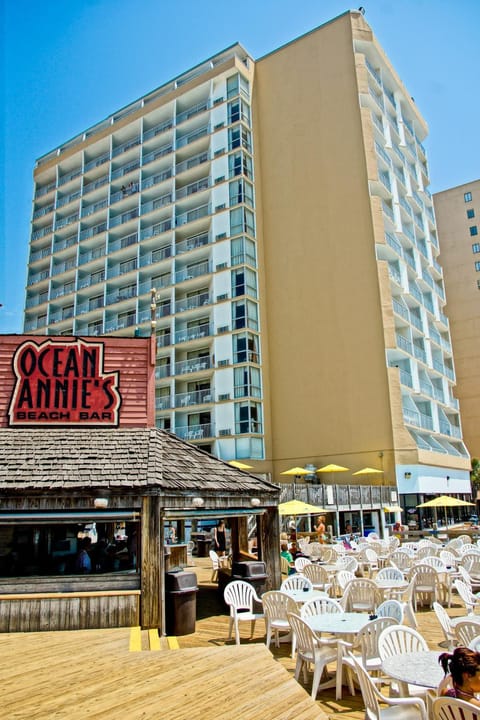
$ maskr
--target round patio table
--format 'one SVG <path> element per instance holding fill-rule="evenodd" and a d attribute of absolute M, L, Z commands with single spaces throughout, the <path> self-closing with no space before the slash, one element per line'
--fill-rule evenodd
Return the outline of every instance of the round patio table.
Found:
<path fill-rule="evenodd" d="M 444 672 L 438 662 L 438 658 L 441 653 L 437 651 L 417 651 L 419 652 L 400 653 L 396 655 L 386 658 L 382 662 L 382 670 L 390 677 L 398 681 L 403 686 L 402 693 L 404 696 L 408 695 L 408 684 L 413 685 L 430 688 L 436 688 L 444 677 Z"/>
<path fill-rule="evenodd" d="M 323 632 L 337 635 L 347 641 L 352 642 L 356 634 L 370 621 L 369 613 L 351 612 L 345 613 L 323 613 L 304 618 L 305 621 L 314 632 L 320 634 Z M 343 647 L 338 643 L 337 652 L 337 671 L 336 676 L 331 683 L 336 685 L 336 699 L 339 700 L 342 696 L 342 672 L 338 670 L 342 668 Z"/>

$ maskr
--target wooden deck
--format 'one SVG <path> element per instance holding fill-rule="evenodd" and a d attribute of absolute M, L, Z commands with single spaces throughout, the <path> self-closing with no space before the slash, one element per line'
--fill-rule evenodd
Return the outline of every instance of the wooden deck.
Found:
<path fill-rule="evenodd" d="M 0 716 L 6 720 L 86 720 L 117 720 L 121 718 L 152 720 L 168 717 L 172 720 L 215 720 L 219 716 L 225 719 L 261 720 L 326 720 L 340 714 L 344 720 L 363 720 L 364 712 L 361 694 L 351 697 L 346 689 L 343 701 L 335 701 L 334 689 L 320 692 L 316 701 L 310 699 L 311 676 L 305 688 L 293 679 L 294 663 L 289 654 L 290 646 L 271 647 L 272 653 L 265 648 L 265 630 L 263 622 L 257 624 L 254 637 L 248 638 L 248 624 L 241 625 L 241 647 L 227 640 L 228 618 L 214 583 L 210 583 L 209 559 L 196 559 L 196 570 L 200 588 L 197 598 L 196 633 L 169 639 L 130 628 L 8 634 L 0 634 L 0 675 L 2 679 L 2 706 Z M 443 636 L 433 611 L 419 611 L 419 628 L 432 649 L 439 649 Z M 455 597 L 450 615 L 464 615 L 464 610 Z"/>

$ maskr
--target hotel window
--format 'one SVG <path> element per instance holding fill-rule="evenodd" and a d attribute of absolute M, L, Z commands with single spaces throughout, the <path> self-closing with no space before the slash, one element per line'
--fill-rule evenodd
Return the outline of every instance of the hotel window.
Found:
<path fill-rule="evenodd" d="M 249 264 L 256 268 L 256 255 L 255 242 L 246 237 L 242 236 L 243 237 L 234 238 L 231 242 L 231 262 L 232 266 L 240 264 Z"/>
<path fill-rule="evenodd" d="M 480 243 L 475 243 L 473 244 L 472 245 L 472 252 L 475 253 L 479 253 L 480 251 Z"/>
<path fill-rule="evenodd" d="M 471 202 L 472 200 L 472 194 L 471 192 L 468 192 L 464 193 L 464 201 L 467 202 Z"/>
<path fill-rule="evenodd" d="M 255 234 L 254 214 L 246 208 L 240 207 L 230 211 L 230 234 L 233 236 L 245 232 L 251 235 Z"/>
<path fill-rule="evenodd" d="M 227 98 L 231 98 L 240 93 L 244 95 L 247 98 L 249 98 L 249 81 L 240 74 L 237 74 L 228 78 L 227 79 Z"/>
<path fill-rule="evenodd" d="M 470 236 L 474 236 L 478 235 L 478 227 L 476 226 L 472 226 L 469 228 Z"/>
<path fill-rule="evenodd" d="M 240 179 L 234 181 L 229 184 L 229 196 L 230 206 L 243 203 L 253 207 L 253 185 L 241 177 Z"/>
<path fill-rule="evenodd" d="M 229 138 L 229 142 L 228 149 L 232 150 L 239 147 L 242 147 L 251 152 L 251 133 L 245 126 L 241 125 L 236 125 L 238 126 L 229 129 L 228 134 Z"/>
<path fill-rule="evenodd" d="M 261 397 L 260 374 L 260 369 L 249 366 L 243 366 L 241 367 L 234 368 L 234 392 L 235 398 L 244 397 L 254 397 L 259 398 Z"/>
<path fill-rule="evenodd" d="M 466 214 L 468 219 L 471 219 L 475 217 L 475 213 L 474 209 L 467 209 Z"/>
<path fill-rule="evenodd" d="M 259 343 L 258 336 L 248 333 L 233 335 L 233 341 L 234 363 L 252 362 L 257 364 L 259 361 Z"/>
<path fill-rule="evenodd" d="M 475 270 L 478 272 L 480 272 L 480 261 L 476 261 L 475 264 Z"/>
<path fill-rule="evenodd" d="M 93 310 L 95 309 L 102 308 L 104 305 L 104 299 L 103 294 L 90 298 L 89 301 L 89 310 Z"/>
<path fill-rule="evenodd" d="M 234 329 L 240 329 L 246 327 L 253 330 L 258 330 L 258 310 L 257 306 L 254 302 L 247 300 L 243 300 L 241 301 L 237 301 L 232 304 L 232 325 Z"/>
<path fill-rule="evenodd" d="M 235 403 L 235 430 L 236 434 L 249 433 L 257 433 L 262 431 L 261 424 L 261 405 L 258 403 L 244 402 L 244 403 Z"/>
<path fill-rule="evenodd" d="M 232 271 L 232 297 L 238 297 L 242 295 L 249 295 L 255 299 L 257 296 L 257 284 L 256 273 L 247 268 L 242 268 Z"/>
<path fill-rule="evenodd" d="M 234 154 L 230 155 L 228 159 L 229 163 L 229 178 L 243 174 L 251 180 L 253 176 L 252 165 L 252 161 L 250 157 L 242 151 Z"/>
<path fill-rule="evenodd" d="M 236 100 L 228 104 L 228 121 L 230 125 L 241 120 L 250 126 L 250 108 L 246 102 L 240 99 Z"/>

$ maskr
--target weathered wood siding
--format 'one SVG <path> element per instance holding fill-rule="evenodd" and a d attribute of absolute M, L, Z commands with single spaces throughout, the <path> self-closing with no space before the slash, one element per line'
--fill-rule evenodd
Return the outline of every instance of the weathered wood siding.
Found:
<path fill-rule="evenodd" d="M 33 594 L 0 595 L 0 632 L 21 632 L 107 628 L 135 626 L 139 625 L 140 609 L 140 591 L 109 591 L 104 593 L 82 593 L 60 594 L 51 593 Z"/>

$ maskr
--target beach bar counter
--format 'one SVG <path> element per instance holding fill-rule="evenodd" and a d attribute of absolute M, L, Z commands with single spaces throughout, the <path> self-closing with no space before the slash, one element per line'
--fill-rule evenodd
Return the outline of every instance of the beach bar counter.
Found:
<path fill-rule="evenodd" d="M 175 565 L 182 566 L 187 553 L 184 538 L 169 546 L 165 541 L 168 526 L 208 518 L 229 517 L 233 558 L 241 561 L 248 546 L 247 522 L 256 517 L 259 558 L 267 564 L 267 588 L 276 587 L 280 581 L 278 501 L 279 487 L 233 467 L 172 434 L 154 427 L 154 383 L 155 351 L 154 338 L 79 338 L 0 335 L 0 632 L 131 626 L 158 628 L 162 635 L 166 632 L 165 574 Z"/>

